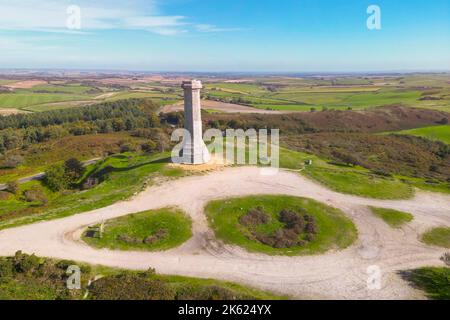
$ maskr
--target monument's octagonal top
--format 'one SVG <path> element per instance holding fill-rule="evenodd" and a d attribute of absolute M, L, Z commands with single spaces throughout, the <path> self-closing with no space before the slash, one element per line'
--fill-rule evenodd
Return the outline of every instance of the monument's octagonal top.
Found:
<path fill-rule="evenodd" d="M 182 86 L 182 88 L 195 89 L 203 89 L 202 82 L 198 80 L 190 80 L 188 81 L 183 81 Z"/>

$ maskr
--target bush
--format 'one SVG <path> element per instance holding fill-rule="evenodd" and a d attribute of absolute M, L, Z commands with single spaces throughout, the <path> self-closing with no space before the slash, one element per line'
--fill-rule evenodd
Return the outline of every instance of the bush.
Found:
<path fill-rule="evenodd" d="M 75 265 L 76 265 L 76 262 L 72 260 L 60 260 L 54 265 L 58 268 L 64 271 L 66 271 L 70 266 Z"/>
<path fill-rule="evenodd" d="M 9 278 L 13 276 L 14 265 L 11 259 L 5 258 L 0 258 L 0 278 Z"/>
<path fill-rule="evenodd" d="M 165 229 L 159 229 L 156 233 L 150 236 L 146 237 L 143 241 L 143 243 L 148 244 L 153 244 L 158 242 L 162 240 L 168 236 L 168 231 Z"/>
<path fill-rule="evenodd" d="M 442 118 L 441 120 L 436 123 L 440 124 L 445 125 L 449 123 L 449 119 L 447 118 Z"/>
<path fill-rule="evenodd" d="M 42 205 L 46 205 L 48 202 L 48 200 L 46 196 L 43 192 L 42 190 L 36 189 L 32 189 L 28 190 L 25 190 L 23 194 L 24 198 L 26 202 L 38 202 Z"/>
<path fill-rule="evenodd" d="M 249 229 L 252 238 L 255 239 L 263 244 L 276 248 L 290 248 L 296 246 L 301 246 L 316 239 L 314 235 L 318 233 L 315 217 L 307 214 L 305 210 L 301 209 L 300 212 L 295 212 L 284 208 L 279 214 L 278 220 L 284 224 L 284 227 L 275 231 L 275 233 L 271 234 L 260 232 L 254 228 L 260 225 L 266 224 L 270 222 L 270 215 L 264 212 L 262 208 L 259 207 L 255 209 L 250 209 L 248 213 L 239 219 L 239 223 L 245 226 Z M 299 236 L 304 235 L 304 240 Z"/>
<path fill-rule="evenodd" d="M 158 147 L 157 143 L 151 140 L 150 140 L 146 143 L 141 144 L 141 149 L 143 152 L 150 153 L 156 151 Z"/>
<path fill-rule="evenodd" d="M 83 175 L 86 169 L 80 161 L 74 158 L 72 158 L 65 161 L 64 165 L 64 169 L 66 177 L 70 182 L 71 183 L 76 183 Z"/>
<path fill-rule="evenodd" d="M 98 178 L 94 177 L 89 177 L 83 182 L 82 189 L 86 190 L 91 189 L 98 185 L 100 182 Z"/>
<path fill-rule="evenodd" d="M 21 273 L 26 274 L 32 273 L 33 271 L 37 271 L 41 263 L 40 262 L 39 258 L 34 255 L 35 254 L 31 255 L 24 254 L 20 251 L 17 251 L 13 259 L 14 268 L 17 273 Z"/>
<path fill-rule="evenodd" d="M 177 294 L 176 299 L 179 300 L 235 300 L 240 299 L 249 300 L 253 298 L 249 296 L 238 295 L 231 290 L 214 285 L 210 285 L 198 288 L 191 286 L 187 286 L 182 288 Z"/>
<path fill-rule="evenodd" d="M 269 222 L 270 218 L 268 214 L 264 212 L 263 208 L 259 207 L 255 208 L 257 209 L 250 209 L 248 213 L 240 218 L 239 221 L 242 225 L 249 227 L 256 226 L 261 224 L 265 224 Z"/>
<path fill-rule="evenodd" d="M 92 299 L 97 300 L 175 300 L 175 292 L 168 284 L 161 280 L 151 279 L 138 275 L 123 274 L 121 275 L 106 277 L 93 282 L 90 288 L 90 292 Z"/>
<path fill-rule="evenodd" d="M 44 183 L 53 191 L 60 191 L 68 188 L 69 184 L 69 182 L 66 175 L 64 167 L 61 165 L 57 165 L 50 167 L 45 173 Z"/>
<path fill-rule="evenodd" d="M 16 181 L 11 181 L 6 184 L 6 191 L 7 191 L 15 195 L 16 195 L 19 189 L 19 183 Z"/>
<path fill-rule="evenodd" d="M 11 198 L 11 194 L 7 192 L 3 191 L 0 191 L 0 201 L 5 201 Z"/>
<path fill-rule="evenodd" d="M 22 164 L 24 160 L 23 157 L 22 157 L 18 155 L 13 155 L 6 157 L 4 161 L 3 162 L 3 167 L 8 168 L 15 168 Z"/>
<path fill-rule="evenodd" d="M 335 151 L 332 152 L 332 156 L 337 160 L 343 162 L 344 164 L 354 166 L 359 164 L 359 162 L 357 158 L 350 154 L 340 152 L 335 150 Z"/>
<path fill-rule="evenodd" d="M 390 173 L 382 169 L 375 169 L 371 171 L 373 174 L 384 177 L 392 177 L 394 176 Z"/>
<path fill-rule="evenodd" d="M 138 237 L 133 237 L 126 234 L 121 234 L 117 236 L 117 240 L 130 244 L 135 244 L 144 242 L 141 240 L 143 239 L 136 238 Z"/>
<path fill-rule="evenodd" d="M 450 253 L 448 252 L 446 253 L 441 257 L 441 261 L 442 261 L 448 266 L 450 266 Z"/>
<path fill-rule="evenodd" d="M 128 143 L 123 143 L 125 144 L 120 145 L 120 153 L 123 153 L 135 151 L 135 149 L 132 145 Z"/>

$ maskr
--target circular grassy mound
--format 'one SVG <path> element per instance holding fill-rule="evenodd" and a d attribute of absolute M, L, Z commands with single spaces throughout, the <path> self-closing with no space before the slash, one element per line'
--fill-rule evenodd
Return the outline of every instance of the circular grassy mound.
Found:
<path fill-rule="evenodd" d="M 448 227 L 442 227 L 438 228 L 435 228 L 430 230 L 424 234 L 423 233 L 422 240 L 423 242 L 429 245 L 432 245 L 450 249 L 450 228 Z"/>
<path fill-rule="evenodd" d="M 97 248 L 105 248 L 123 250 L 145 250 L 150 251 L 165 250 L 179 246 L 186 241 L 192 236 L 191 229 L 191 220 L 180 211 L 175 209 L 165 208 L 167 209 L 154 210 L 137 213 L 106 221 L 104 225 L 102 234 L 100 238 L 100 225 L 89 228 L 83 233 L 83 240 L 88 244 Z"/>
<path fill-rule="evenodd" d="M 213 201 L 208 204 L 205 209 L 209 221 L 217 237 L 227 243 L 238 245 L 250 251 L 274 255 L 308 255 L 322 253 L 331 249 L 343 249 L 352 244 L 357 237 L 357 231 L 354 223 L 340 211 L 318 202 L 310 199 L 286 196 L 251 196 L 247 197 Z M 279 215 L 284 210 L 307 215 L 315 221 L 315 235 L 306 241 L 304 234 L 299 234 L 298 243 L 292 247 L 278 248 L 264 243 L 255 237 L 255 231 L 269 239 L 277 233 L 283 232 L 287 225 L 282 222 L 283 218 Z M 259 225 L 252 227 L 245 223 L 249 214 L 256 210 L 262 211 L 269 217 L 268 221 L 258 221 Z"/>

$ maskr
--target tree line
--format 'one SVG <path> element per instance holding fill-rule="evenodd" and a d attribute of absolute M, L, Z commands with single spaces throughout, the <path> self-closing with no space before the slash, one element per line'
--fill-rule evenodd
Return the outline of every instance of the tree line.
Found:
<path fill-rule="evenodd" d="M 50 111 L 39 113 L 13 115 L 5 117 L 0 117 L 0 153 L 13 149 L 24 147 L 31 144 L 43 142 L 53 139 L 57 139 L 69 135 L 82 135 L 100 133 L 107 133 L 125 131 L 131 131 L 142 128 L 152 128 L 159 127 L 161 123 L 157 113 L 158 105 L 149 100 L 143 99 L 128 99 L 77 108 Z"/>

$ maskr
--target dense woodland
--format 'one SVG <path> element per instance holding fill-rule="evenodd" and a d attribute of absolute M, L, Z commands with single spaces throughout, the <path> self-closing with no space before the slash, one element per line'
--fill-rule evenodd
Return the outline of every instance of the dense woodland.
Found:
<path fill-rule="evenodd" d="M 129 99 L 113 102 L 103 103 L 98 105 L 28 114 L 21 114 L 4 117 L 0 117 L 0 153 L 9 150 L 25 147 L 31 144 L 43 142 L 64 137 L 70 135 L 78 136 L 99 133 L 107 133 L 125 131 L 132 131 L 137 129 L 154 128 L 160 127 L 160 120 L 157 114 L 158 106 L 149 100 L 135 99 Z"/>

